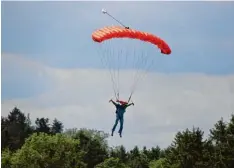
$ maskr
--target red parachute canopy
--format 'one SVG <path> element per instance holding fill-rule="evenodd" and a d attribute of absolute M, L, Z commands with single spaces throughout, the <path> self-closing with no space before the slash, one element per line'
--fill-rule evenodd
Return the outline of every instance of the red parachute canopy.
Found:
<path fill-rule="evenodd" d="M 100 43 L 106 40 L 114 38 L 128 38 L 137 39 L 143 41 L 149 42 L 157 46 L 161 51 L 161 53 L 168 55 L 171 54 L 171 50 L 167 43 L 158 37 L 154 35 L 149 33 L 131 29 L 129 29 L 119 26 L 108 26 L 110 27 L 105 27 L 95 31 L 92 34 L 92 38 L 95 42 L 99 42 Z"/>

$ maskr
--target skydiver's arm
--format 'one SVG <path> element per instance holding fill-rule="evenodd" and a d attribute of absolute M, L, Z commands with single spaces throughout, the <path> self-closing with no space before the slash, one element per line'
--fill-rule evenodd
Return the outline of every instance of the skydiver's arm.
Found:
<path fill-rule="evenodd" d="M 134 105 L 134 103 L 131 103 L 126 106 L 128 107 L 132 105 Z"/>
<path fill-rule="evenodd" d="M 112 99 L 108 102 L 112 102 L 115 106 L 117 106 L 117 102 L 116 104 Z"/>

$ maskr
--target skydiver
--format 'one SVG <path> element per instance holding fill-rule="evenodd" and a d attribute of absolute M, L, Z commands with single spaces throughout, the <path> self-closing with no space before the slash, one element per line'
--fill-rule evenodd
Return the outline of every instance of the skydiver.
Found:
<path fill-rule="evenodd" d="M 125 102 L 117 100 L 115 103 L 112 99 L 108 102 L 112 102 L 115 105 L 116 109 L 116 118 L 114 126 L 113 126 L 111 135 L 112 137 L 115 130 L 117 125 L 118 125 L 118 121 L 120 121 L 120 127 L 118 133 L 119 133 L 120 137 L 122 137 L 122 133 L 124 120 L 124 113 L 126 112 L 126 108 L 132 105 L 134 105 L 134 103 L 127 104 L 129 103 L 127 102 Z M 116 103 L 117 102 L 119 103 Z"/>

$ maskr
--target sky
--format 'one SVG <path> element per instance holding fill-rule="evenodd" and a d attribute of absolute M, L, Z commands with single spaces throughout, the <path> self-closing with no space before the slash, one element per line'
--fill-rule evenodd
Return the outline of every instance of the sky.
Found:
<path fill-rule="evenodd" d="M 100 49 L 108 49 L 112 51 L 113 46 L 126 52 L 122 58 L 121 64 L 123 64 L 126 55 L 133 60 L 144 52 L 148 54 L 149 62 L 153 59 L 154 63 L 147 75 L 140 79 L 132 98 L 136 106 L 129 108 L 125 115 L 123 138 L 119 138 L 117 134 L 113 137 L 108 137 L 109 145 L 125 145 L 128 149 L 136 145 L 150 147 L 158 145 L 164 147 L 169 146 L 177 132 L 194 126 L 202 128 L 207 135 L 209 130 L 222 116 L 227 121 L 234 110 L 234 24 L 231 20 L 234 16 L 234 2 L 228 2 L 82 2 L 8 2 L 4 1 L 1 6 L 2 10 L 2 47 L 2 90 L 1 95 L 2 115 L 5 116 L 16 106 L 25 113 L 29 113 L 33 120 L 37 117 L 47 117 L 51 119 L 57 118 L 64 123 L 65 128 L 92 128 L 102 130 L 109 133 L 115 121 L 115 111 L 114 106 L 107 102 L 114 97 L 111 78 L 108 69 L 103 68 L 101 60 Z M 132 28 L 154 34 L 165 40 L 169 45 L 172 51 L 171 55 L 167 56 L 160 54 L 159 50 L 151 45 L 143 42 L 127 40 L 121 41 L 112 41 L 110 45 L 103 48 L 91 40 L 92 32 L 104 26 L 119 25 L 100 11 L 103 7 L 114 16 Z M 129 95 L 136 70 L 130 67 L 131 61 L 119 71 L 120 76 L 119 81 L 121 99 L 126 99 Z M 131 44 L 131 48 L 125 45 Z M 143 64 L 139 67 L 143 69 Z"/>

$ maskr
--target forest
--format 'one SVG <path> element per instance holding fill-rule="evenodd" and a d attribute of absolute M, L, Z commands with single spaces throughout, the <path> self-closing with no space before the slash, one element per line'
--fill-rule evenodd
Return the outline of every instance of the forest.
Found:
<path fill-rule="evenodd" d="M 37 118 L 34 122 L 30 120 L 30 115 L 24 113 L 19 109 L 15 107 L 9 113 L 6 117 L 1 116 L 1 167 L 4 168 L 234 168 L 234 115 L 233 113 L 228 121 L 224 121 L 222 117 L 213 126 L 209 131 L 208 137 L 204 138 L 204 131 L 198 127 L 187 128 L 183 131 L 177 133 L 170 145 L 166 148 L 160 148 L 160 146 L 155 146 L 151 148 L 140 148 L 136 145 L 133 149 L 128 150 L 123 146 L 109 147 L 107 139 L 109 134 L 95 129 L 77 128 L 64 129 L 63 123 L 55 118 L 52 122 L 47 118 Z"/>

